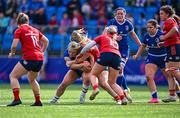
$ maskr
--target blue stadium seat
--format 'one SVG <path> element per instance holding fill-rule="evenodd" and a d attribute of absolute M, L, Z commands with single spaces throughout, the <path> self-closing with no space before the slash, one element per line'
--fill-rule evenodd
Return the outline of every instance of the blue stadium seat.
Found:
<path fill-rule="evenodd" d="M 73 0 L 62 0 L 63 5 L 65 5 L 65 6 L 70 2 Z"/>
<path fill-rule="evenodd" d="M 54 40 L 52 44 L 52 50 L 55 51 L 60 51 L 61 49 L 61 44 L 60 40 Z"/>
<path fill-rule="evenodd" d="M 146 14 L 145 11 L 146 10 L 142 7 L 133 7 L 133 13 L 132 11 L 134 19 L 136 23 L 137 23 L 137 22 L 140 18 L 140 14 L 142 13 Z"/>
<path fill-rule="evenodd" d="M 48 39 L 50 43 L 51 42 L 53 41 L 53 35 L 50 33 L 45 33 L 45 35 Z"/>
<path fill-rule="evenodd" d="M 64 44 L 65 37 L 64 36 L 59 34 L 55 34 L 53 40 L 52 44 L 52 48 L 54 51 L 58 51 L 62 49 L 61 48 L 65 45 Z"/>
<path fill-rule="evenodd" d="M 0 34 L 0 42 L 2 41 L 2 37 L 3 39 L 1 32 Z"/>
<path fill-rule="evenodd" d="M 97 20 L 88 20 L 87 22 L 86 20 L 86 24 L 85 22 L 87 29 L 89 35 L 93 34 L 97 34 L 97 28 L 93 26 L 97 26 Z"/>
<path fill-rule="evenodd" d="M 125 0 L 115 0 L 115 4 L 119 7 L 124 7 L 125 5 Z"/>
<path fill-rule="evenodd" d="M 63 6 L 62 6 L 58 8 L 57 15 L 57 21 L 60 22 L 62 18 L 63 13 L 66 12 L 67 8 Z"/>
<path fill-rule="evenodd" d="M 9 50 L 11 46 L 11 44 L 13 40 L 13 34 L 4 34 L 2 42 L 2 48 L 6 50 Z"/>
<path fill-rule="evenodd" d="M 155 7 L 147 7 L 146 10 L 146 17 L 147 19 L 151 19 L 154 18 L 154 14 L 158 12 L 158 9 Z"/>
<path fill-rule="evenodd" d="M 55 14 L 56 14 L 57 10 L 57 8 L 53 6 L 49 6 L 45 9 L 46 11 L 45 10 L 48 21 L 50 21 L 52 15 Z"/>
<path fill-rule="evenodd" d="M 133 7 L 127 6 L 124 7 L 127 13 L 132 13 L 133 11 Z"/>

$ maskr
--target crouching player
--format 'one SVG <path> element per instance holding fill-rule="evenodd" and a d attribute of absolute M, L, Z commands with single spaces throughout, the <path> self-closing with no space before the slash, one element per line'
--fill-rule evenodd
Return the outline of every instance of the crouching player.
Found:
<path fill-rule="evenodd" d="M 92 68 L 91 63 L 92 65 L 92 57 L 90 56 L 86 59 L 89 61 L 85 61 L 77 63 L 75 59 L 77 54 L 80 52 L 81 48 L 79 44 L 73 41 L 71 41 L 68 46 L 68 50 L 66 50 L 64 54 L 64 58 L 66 62 L 67 67 L 69 67 L 70 68 L 68 72 L 66 74 L 62 82 L 59 86 L 56 91 L 56 94 L 49 103 L 53 104 L 56 103 L 57 103 L 58 99 L 62 96 L 66 88 L 76 80 L 76 79 L 81 77 L 82 75 L 83 81 L 83 86 L 82 93 L 80 99 L 80 103 L 84 103 L 84 99 L 89 87 L 89 73 Z"/>
<path fill-rule="evenodd" d="M 46 49 L 48 45 L 48 40 L 41 32 L 29 25 L 29 18 L 26 14 L 22 13 L 19 13 L 17 19 L 18 28 L 15 32 L 14 35 L 14 39 L 12 43 L 11 50 L 10 54 L 9 52 L 9 57 L 15 56 L 16 48 L 17 47 L 19 40 L 22 46 L 22 60 L 19 61 L 15 66 L 10 75 L 10 79 L 12 90 L 13 90 L 14 98 L 13 102 L 7 105 L 8 106 L 15 106 L 21 104 L 22 104 L 19 94 L 20 92 L 20 87 L 18 79 L 23 75 L 26 74 L 28 75 L 28 79 L 31 87 L 33 91 L 35 99 L 35 103 L 30 106 L 42 106 L 42 104 L 40 98 L 40 88 L 38 83 L 36 80 L 38 73 L 41 69 L 41 67 L 43 63 L 44 56 L 44 52 Z M 43 44 L 42 47 L 40 46 L 41 42 Z"/>

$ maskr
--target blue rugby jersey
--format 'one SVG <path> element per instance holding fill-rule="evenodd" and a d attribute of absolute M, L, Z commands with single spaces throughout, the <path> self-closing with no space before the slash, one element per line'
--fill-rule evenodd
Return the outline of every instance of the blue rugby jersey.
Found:
<path fill-rule="evenodd" d="M 128 46 L 127 37 L 129 32 L 134 31 L 134 28 L 132 24 L 129 20 L 125 19 L 126 20 L 122 23 L 120 23 L 114 18 L 112 19 L 108 22 L 108 27 L 109 25 L 113 25 L 117 26 L 118 31 L 118 35 L 121 35 L 122 36 L 122 40 L 120 41 L 118 41 L 120 47 Z"/>
<path fill-rule="evenodd" d="M 158 29 L 155 35 L 153 35 L 153 36 L 148 33 L 145 35 L 143 40 L 142 43 L 146 44 L 148 47 L 148 54 L 152 56 L 165 56 L 166 54 L 166 48 L 164 47 L 159 48 L 158 45 L 159 42 L 161 42 L 159 38 L 162 34 L 163 36 L 163 32 Z"/>
<path fill-rule="evenodd" d="M 128 54 L 129 49 L 128 44 L 127 38 L 129 33 L 129 32 L 134 31 L 134 28 L 132 24 L 129 20 L 125 19 L 126 20 L 122 23 L 120 23 L 114 18 L 110 20 L 109 20 L 107 25 L 110 26 L 108 25 L 113 25 L 117 26 L 118 31 L 118 35 L 121 35 L 122 36 L 122 40 L 118 41 L 117 40 L 119 47 L 120 53 L 122 54 L 122 58 L 124 54 L 124 57 L 128 57 L 129 52 Z"/>

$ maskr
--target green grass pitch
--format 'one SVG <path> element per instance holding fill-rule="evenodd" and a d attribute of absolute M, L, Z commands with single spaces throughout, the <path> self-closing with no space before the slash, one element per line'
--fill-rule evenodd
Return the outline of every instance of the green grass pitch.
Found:
<path fill-rule="evenodd" d="M 29 85 L 22 85 L 21 88 L 21 92 L 20 92 L 23 104 L 15 107 L 9 107 L 3 106 L 11 102 L 12 98 L 12 93 L 10 85 L 4 85 L 0 84 L 0 118 L 180 118 L 180 102 L 171 103 L 167 104 L 161 102 L 160 104 L 148 104 L 147 102 L 150 98 L 150 94 L 148 88 L 145 86 L 130 86 L 131 90 L 131 94 L 133 97 L 133 103 L 125 106 L 117 105 L 112 99 L 105 91 L 101 89 L 100 93 L 94 101 L 90 101 L 88 98 L 91 92 L 91 88 L 87 95 L 85 104 L 79 104 L 79 96 L 81 92 L 81 86 L 73 85 L 69 87 L 59 101 L 59 103 L 55 105 L 49 105 L 48 102 L 52 96 L 54 96 L 57 85 L 41 85 L 41 95 L 44 106 L 42 107 L 30 107 L 29 105 L 34 102 L 34 98 L 31 90 Z M 164 98 L 167 94 L 167 87 L 158 87 L 159 95 L 160 99 Z"/>

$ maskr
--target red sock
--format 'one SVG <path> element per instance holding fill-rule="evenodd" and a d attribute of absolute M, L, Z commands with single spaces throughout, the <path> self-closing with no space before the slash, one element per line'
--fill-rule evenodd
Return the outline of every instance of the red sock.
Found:
<path fill-rule="evenodd" d="M 35 102 L 41 102 L 40 97 L 40 95 L 38 94 L 36 95 L 35 96 Z"/>
<path fill-rule="evenodd" d="M 175 90 L 169 90 L 170 97 L 171 96 L 175 96 Z"/>
<path fill-rule="evenodd" d="M 93 90 L 99 89 L 97 88 L 99 87 L 98 84 L 96 84 L 93 86 Z"/>
<path fill-rule="evenodd" d="M 119 96 L 121 100 L 123 100 L 125 96 L 123 95 L 121 95 Z"/>
<path fill-rule="evenodd" d="M 114 98 L 116 101 L 120 100 L 120 97 L 119 96 L 115 96 Z"/>
<path fill-rule="evenodd" d="M 19 90 L 20 92 L 19 88 L 14 88 L 13 91 L 14 96 L 14 100 L 19 100 L 20 99 L 19 94 Z"/>

